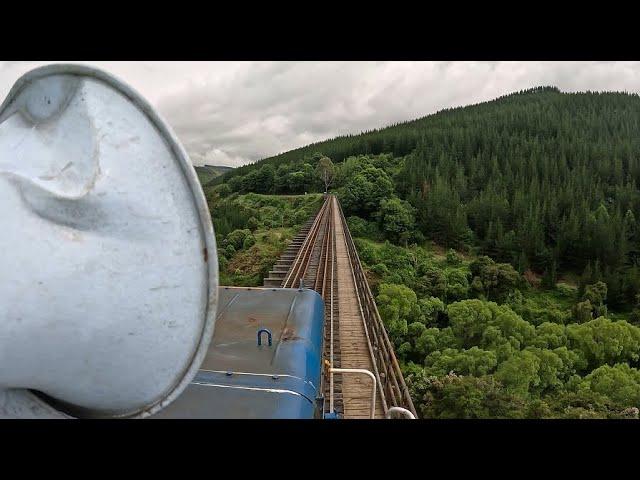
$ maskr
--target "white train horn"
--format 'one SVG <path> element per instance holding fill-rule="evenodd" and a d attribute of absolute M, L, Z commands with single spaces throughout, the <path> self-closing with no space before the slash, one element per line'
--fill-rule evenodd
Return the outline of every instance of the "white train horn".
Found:
<path fill-rule="evenodd" d="M 216 247 L 210 215 L 199 182 L 187 154 L 169 127 L 140 95 L 110 75 L 92 68 L 75 65 L 52 65 L 31 71 L 18 80 L 0 108 L 0 213 L 3 227 L 0 236 L 0 416 L 13 417 L 63 414 L 72 417 L 144 417 L 157 412 L 177 397 L 193 378 L 204 357 L 214 330 L 218 277 Z"/>

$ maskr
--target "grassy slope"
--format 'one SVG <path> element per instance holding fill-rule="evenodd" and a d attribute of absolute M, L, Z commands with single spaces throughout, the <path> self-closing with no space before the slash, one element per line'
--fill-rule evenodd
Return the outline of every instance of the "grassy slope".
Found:
<path fill-rule="evenodd" d="M 320 206 L 322 199 L 322 194 L 291 196 L 264 195 L 251 193 L 251 194 L 233 196 L 222 208 L 231 208 L 236 207 L 248 210 L 258 220 L 258 225 L 252 232 L 256 243 L 248 248 L 242 248 L 226 258 L 222 263 L 220 271 L 220 281 L 222 285 L 237 286 L 262 286 L 263 279 L 303 224 Z M 220 242 L 219 255 L 224 255 L 224 239 Z"/>
<path fill-rule="evenodd" d="M 264 278 L 284 251 L 295 234 L 296 229 L 292 227 L 286 228 L 271 228 L 267 230 L 261 229 L 254 232 L 256 243 L 248 249 L 243 249 L 235 253 L 229 260 L 228 264 L 220 272 L 220 284 L 230 286 L 262 286 Z"/>

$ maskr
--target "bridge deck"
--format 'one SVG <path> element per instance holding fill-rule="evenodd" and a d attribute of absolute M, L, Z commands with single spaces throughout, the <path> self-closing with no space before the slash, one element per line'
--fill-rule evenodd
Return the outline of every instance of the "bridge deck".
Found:
<path fill-rule="evenodd" d="M 347 249 L 344 231 L 337 204 L 333 211 L 336 242 L 336 272 L 338 288 L 339 314 L 339 330 L 341 354 L 341 368 L 358 368 L 373 371 L 373 365 L 365 331 L 363 319 L 358 302 L 352 268 Z M 371 380 L 363 375 L 349 374 L 342 374 L 342 397 L 344 409 L 344 419 L 363 419 L 370 418 L 371 408 Z M 379 393 L 376 402 L 375 418 L 384 418 L 384 413 Z M 330 201 L 337 202 L 334 196 Z"/>
<path fill-rule="evenodd" d="M 340 369 L 362 369 L 371 372 L 377 379 L 377 393 L 375 418 L 384 418 L 388 408 L 398 406 L 409 409 L 414 416 L 415 410 L 391 344 L 385 330 L 338 202 L 335 196 L 329 195 L 317 214 L 306 224 L 265 280 L 265 286 L 277 286 L 285 288 L 297 288 L 301 285 L 314 289 L 323 296 L 325 304 L 325 324 L 323 344 L 323 355 L 327 367 L 323 374 L 321 387 L 325 400 L 325 414 L 333 412 L 346 419 L 371 418 L 371 405 L 372 383 L 370 377 L 357 373 L 333 373 L 333 382 L 328 365 Z"/>

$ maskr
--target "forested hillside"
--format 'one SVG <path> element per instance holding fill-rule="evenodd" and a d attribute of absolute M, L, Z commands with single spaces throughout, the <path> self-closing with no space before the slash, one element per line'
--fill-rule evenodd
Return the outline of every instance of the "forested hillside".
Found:
<path fill-rule="evenodd" d="M 277 197 L 273 195 L 324 191 L 326 186 L 339 197 L 383 319 L 395 347 L 419 414 L 429 418 L 638 418 L 640 404 L 640 274 L 638 270 L 640 197 L 636 185 L 640 179 L 640 97 L 615 93 L 564 94 L 553 88 L 537 88 L 474 106 L 444 111 L 415 121 L 372 132 L 326 141 L 229 172 L 206 187 L 226 265 L 240 265 L 227 280 L 243 282 L 252 267 L 236 259 L 256 257 L 265 265 L 276 260 L 228 247 L 253 228 L 278 231 L 287 223 L 289 237 L 318 200 L 319 196 Z M 272 211 L 258 206 L 286 202 Z"/>
<path fill-rule="evenodd" d="M 417 228 L 426 237 L 443 245 L 462 249 L 475 247 L 497 260 L 511 263 L 521 273 L 529 270 L 547 277 L 552 284 L 561 271 L 585 276 L 588 282 L 603 280 L 609 287 L 609 303 L 621 308 L 634 306 L 640 289 L 638 265 L 640 238 L 636 220 L 640 214 L 640 193 L 637 188 L 640 177 L 640 97 L 619 93 L 562 93 L 553 87 L 542 87 L 505 96 L 492 102 L 444 111 L 421 119 L 359 135 L 341 137 L 290 152 L 236 169 L 217 180 L 228 184 L 233 191 L 254 191 L 264 193 L 300 193 L 323 190 L 313 171 L 322 153 L 337 163 L 353 155 L 388 153 L 402 165 L 391 174 L 396 194 L 415 208 Z M 344 188 L 354 195 L 354 202 L 362 201 L 354 191 L 359 185 L 356 178 Z"/>
<path fill-rule="evenodd" d="M 194 166 L 195 169 L 201 184 L 205 185 L 207 184 L 217 177 L 233 169 L 230 167 L 222 166 L 206 165 L 201 166 Z"/>

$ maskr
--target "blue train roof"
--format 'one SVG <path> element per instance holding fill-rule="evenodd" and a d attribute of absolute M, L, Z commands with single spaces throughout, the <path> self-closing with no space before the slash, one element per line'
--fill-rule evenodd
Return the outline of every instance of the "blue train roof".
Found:
<path fill-rule="evenodd" d="M 307 289 L 243 288 L 220 287 L 215 332 L 206 357 L 193 381 L 181 396 L 153 418 L 313 418 L 320 386 L 322 353 L 322 336 L 324 317 L 323 301 L 319 294 Z M 261 336 L 262 344 L 258 345 L 257 331 L 267 329 L 273 338 L 270 346 L 266 332 Z"/>

